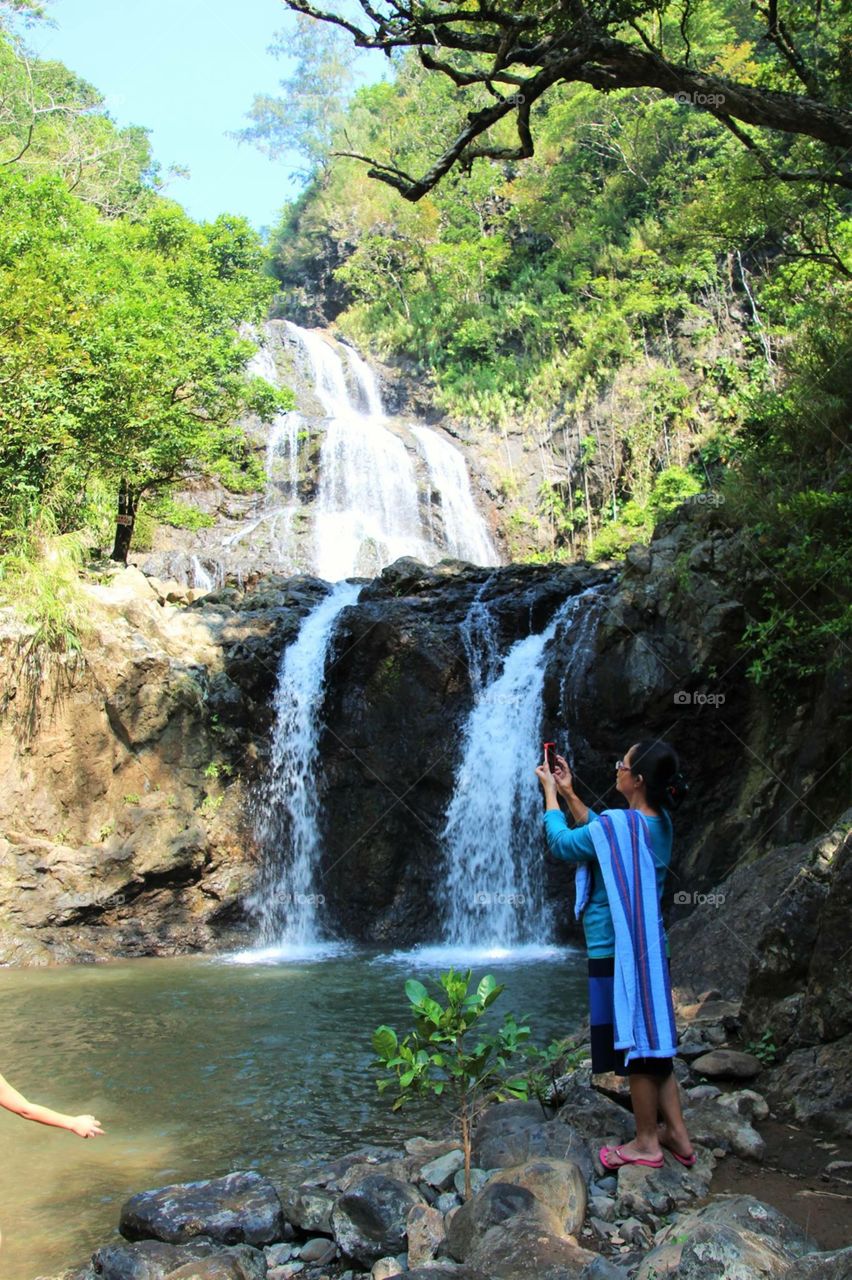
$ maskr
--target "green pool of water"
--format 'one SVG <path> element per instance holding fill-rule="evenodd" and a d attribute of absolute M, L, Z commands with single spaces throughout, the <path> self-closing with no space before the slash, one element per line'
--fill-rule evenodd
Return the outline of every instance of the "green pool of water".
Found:
<path fill-rule="evenodd" d="M 133 1192 L 167 1183 L 220 1175 L 235 1169 L 258 1169 L 279 1183 L 293 1180 L 313 1160 L 339 1155 L 364 1142 L 392 1145 L 412 1133 L 436 1131 L 438 1122 L 429 1111 L 391 1113 L 389 1102 L 378 1097 L 371 1067 L 370 1031 L 382 1021 L 403 1029 L 407 1007 L 402 987 L 405 977 L 436 975 L 451 965 L 473 968 L 475 977 L 492 970 L 508 987 L 493 1011 L 530 1015 L 535 1039 L 542 1044 L 573 1029 L 585 1014 L 584 957 L 569 951 L 541 949 L 512 956 L 463 956 L 443 951 L 386 955 L 362 951 L 299 959 L 277 955 L 137 961 L 46 970 L 0 970 L 0 1072 L 30 1099 L 65 1112 L 94 1112 L 106 1129 L 106 1137 L 85 1141 L 0 1111 L 3 1158 L 0 1162 L 0 1272 L 5 1280 L 29 1280 L 83 1262 L 97 1245 L 115 1235 L 121 1203 Z"/>

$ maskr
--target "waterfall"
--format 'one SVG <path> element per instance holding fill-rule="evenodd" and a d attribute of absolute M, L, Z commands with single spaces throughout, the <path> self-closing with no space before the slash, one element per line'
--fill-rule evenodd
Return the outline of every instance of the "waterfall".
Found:
<path fill-rule="evenodd" d="M 462 757 L 442 836 L 446 867 L 445 941 L 462 948 L 511 948 L 533 943 L 546 943 L 551 934 L 551 918 L 543 893 L 540 787 L 533 773 L 541 758 L 541 701 L 548 645 L 560 627 L 577 628 L 589 607 L 592 588 L 563 603 L 545 630 L 514 643 L 499 669 L 495 669 L 493 628 L 488 639 L 487 607 L 478 596 L 471 608 L 469 632 L 480 639 L 468 648 L 475 701 L 463 733 Z"/>
<path fill-rule="evenodd" d="M 333 345 L 319 331 L 304 329 L 288 321 L 285 328 L 307 357 L 315 394 L 326 414 L 320 458 L 320 474 L 314 525 L 314 571 L 331 582 L 357 574 L 372 577 L 400 556 L 410 555 L 430 564 L 447 555 L 485 564 L 496 564 L 497 556 L 474 501 L 463 455 L 427 426 L 398 424 L 395 430 L 385 411 L 375 374 L 359 354 L 346 344 Z M 428 476 L 428 493 L 437 492 L 441 513 L 441 528 L 434 532 L 430 499 L 418 479 L 417 463 L 422 457 Z M 405 447 L 409 437 L 414 447 Z M 429 519 L 424 523 L 424 506 Z"/>
<path fill-rule="evenodd" d="M 312 370 L 315 390 L 327 416 L 320 458 L 320 477 L 315 522 L 315 564 L 318 575 L 332 582 L 352 575 L 376 576 L 383 567 L 401 556 L 409 555 L 428 562 L 436 558 L 424 537 L 421 525 L 418 485 L 413 461 L 401 438 L 388 429 L 372 370 L 350 349 L 342 346 L 355 396 L 350 393 L 347 370 L 338 352 L 319 333 L 288 324 L 288 330 L 305 348 Z"/>
<path fill-rule="evenodd" d="M 482 565 L 493 565 L 497 563 L 497 557 L 484 520 L 476 508 L 471 493 L 469 476 L 463 455 L 455 447 L 429 427 L 415 424 L 411 429 L 423 452 L 427 463 L 431 485 L 439 493 L 445 545 L 452 556 Z"/>
<path fill-rule="evenodd" d="M 319 805 L 315 788 L 320 765 L 318 744 L 322 725 L 320 718 L 326 665 L 338 617 L 343 609 L 356 602 L 361 588 L 356 584 L 341 581 L 305 619 L 295 640 L 283 651 L 274 701 L 275 716 L 269 777 L 261 801 L 257 835 L 265 853 L 266 867 L 251 906 L 260 919 L 260 939 L 263 944 L 276 946 L 276 954 L 314 953 L 327 936 L 321 921 L 322 897 L 315 880 L 320 851 L 318 824 Z"/>

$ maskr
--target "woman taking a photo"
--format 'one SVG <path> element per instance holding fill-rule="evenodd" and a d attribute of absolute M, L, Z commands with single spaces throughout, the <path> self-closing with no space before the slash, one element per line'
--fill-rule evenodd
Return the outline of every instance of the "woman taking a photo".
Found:
<path fill-rule="evenodd" d="M 674 749 L 664 741 L 636 743 L 616 765 L 616 788 L 625 798 L 628 808 L 594 813 L 576 795 L 568 762 L 558 755 L 552 772 L 546 758 L 536 771 L 546 799 L 544 822 L 548 848 L 554 857 L 578 864 L 576 914 L 582 917 L 588 955 L 592 1073 L 614 1072 L 628 1077 L 636 1129 L 636 1139 L 615 1148 L 601 1147 L 600 1160 L 610 1171 L 629 1163 L 662 1167 L 664 1146 L 685 1167 L 696 1161 L 682 1115 L 679 1088 L 673 1070 L 676 1036 L 660 900 L 673 845 L 670 809 L 678 804 L 685 790 Z M 558 797 L 564 798 L 577 826 L 569 828 Z"/>

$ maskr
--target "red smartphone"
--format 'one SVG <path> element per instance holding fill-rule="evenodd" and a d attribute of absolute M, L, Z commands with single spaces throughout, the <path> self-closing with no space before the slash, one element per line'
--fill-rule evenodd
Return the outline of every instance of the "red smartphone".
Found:
<path fill-rule="evenodd" d="M 547 741 L 543 743 L 543 750 L 549 769 L 553 772 L 556 766 L 556 743 Z"/>

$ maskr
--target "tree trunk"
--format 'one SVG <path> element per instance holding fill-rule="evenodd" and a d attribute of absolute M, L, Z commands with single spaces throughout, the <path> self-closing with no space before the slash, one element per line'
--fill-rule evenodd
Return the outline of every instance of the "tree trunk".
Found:
<path fill-rule="evenodd" d="M 464 1181 L 465 1193 L 464 1197 L 467 1202 L 471 1197 L 471 1129 L 467 1098 L 462 1101 L 461 1122 L 461 1131 L 464 1160 Z"/>
<path fill-rule="evenodd" d="M 118 513 L 116 519 L 116 526 L 114 544 L 110 558 L 126 565 L 134 527 L 139 495 L 128 484 L 123 478 L 120 483 L 118 498 Z"/>

